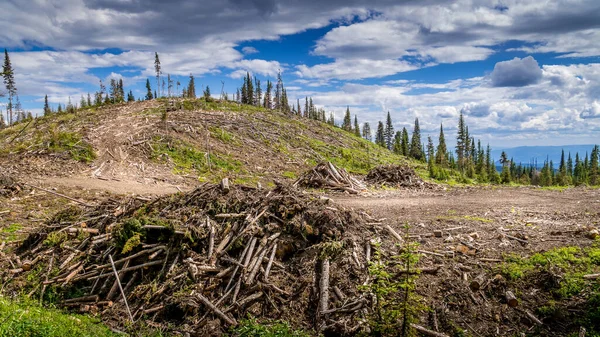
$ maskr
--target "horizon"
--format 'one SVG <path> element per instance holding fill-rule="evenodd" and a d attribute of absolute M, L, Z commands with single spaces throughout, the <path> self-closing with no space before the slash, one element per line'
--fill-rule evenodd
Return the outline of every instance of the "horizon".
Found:
<path fill-rule="evenodd" d="M 455 139 L 459 113 L 463 112 L 472 136 L 497 149 L 524 146 L 564 146 L 597 143 L 600 138 L 600 24 L 597 20 L 600 4 L 594 1 L 561 2 L 542 4 L 533 1 L 483 2 L 476 5 L 464 1 L 451 5 L 432 0 L 425 5 L 360 2 L 300 2 L 254 1 L 250 4 L 236 1 L 214 3 L 183 0 L 175 4 L 147 3 L 143 6 L 137 1 L 71 0 L 62 2 L 41 1 L 20 10 L 16 1 L 0 3 L 0 47 L 8 50 L 15 71 L 16 85 L 24 108 L 37 114 L 41 112 L 45 94 L 53 106 L 79 100 L 80 96 L 98 90 L 100 79 L 106 84 L 112 78 L 123 79 L 126 91 L 132 90 L 137 99 L 143 95 L 147 78 L 155 89 L 154 52 L 159 54 L 165 80 L 168 73 L 184 86 L 190 73 L 196 77 L 197 91 L 209 84 L 214 96 L 219 96 L 221 85 L 230 97 L 241 84 L 243 75 L 248 71 L 266 84 L 267 79 L 274 80 L 280 69 L 291 103 L 308 96 L 313 98 L 316 105 L 334 113 L 339 123 L 347 106 L 360 123 L 368 122 L 373 126 L 390 111 L 396 131 L 406 127 L 410 133 L 415 118 L 419 118 L 422 134 L 436 139 L 442 122 L 448 139 Z"/>

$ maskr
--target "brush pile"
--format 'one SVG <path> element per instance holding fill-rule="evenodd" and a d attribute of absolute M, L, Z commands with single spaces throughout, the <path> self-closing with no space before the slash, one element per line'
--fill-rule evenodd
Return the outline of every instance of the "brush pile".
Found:
<path fill-rule="evenodd" d="M 370 170 L 365 179 L 365 181 L 371 184 L 384 185 L 391 187 L 418 188 L 422 188 L 426 186 L 426 184 L 416 173 L 413 169 L 407 166 L 395 165 L 381 165 Z"/>
<path fill-rule="evenodd" d="M 220 335 L 249 315 L 263 319 L 285 319 L 296 327 L 340 335 L 356 333 L 364 328 L 364 316 L 367 312 L 368 301 L 357 288 L 368 279 L 365 245 L 373 228 L 368 228 L 362 215 L 338 208 L 327 200 L 314 197 L 292 188 L 283 186 L 267 191 L 244 187 L 206 184 L 187 194 L 182 193 L 153 200 L 130 199 L 123 202 L 113 200 L 92 208 L 70 208 L 56 214 L 40 231 L 31 234 L 13 253 L 5 256 L 0 276 L 5 284 L 8 280 L 14 286 L 39 277 L 38 287 L 20 290 L 30 291 L 29 296 L 52 301 L 64 307 L 91 313 L 99 313 L 111 324 L 118 327 L 126 326 L 128 321 L 144 321 L 149 325 L 192 336 Z"/>
<path fill-rule="evenodd" d="M 24 187 L 17 182 L 17 181 L 10 177 L 5 175 L 0 175 L 0 196 L 7 197 L 12 197 L 18 194 L 22 191 L 23 191 Z"/>
<path fill-rule="evenodd" d="M 304 173 L 300 178 L 295 181 L 294 186 L 298 186 L 306 188 L 321 188 L 331 190 L 343 191 L 348 193 L 357 194 L 361 191 L 366 189 L 365 185 L 352 176 L 342 168 L 338 168 L 330 162 L 324 162 L 319 164 L 311 170 Z"/>

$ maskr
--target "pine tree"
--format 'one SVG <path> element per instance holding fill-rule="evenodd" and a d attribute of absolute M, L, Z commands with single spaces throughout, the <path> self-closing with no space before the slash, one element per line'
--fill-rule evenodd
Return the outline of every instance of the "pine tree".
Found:
<path fill-rule="evenodd" d="M 567 176 L 570 178 L 572 178 L 573 174 L 573 161 L 571 155 L 571 154 L 569 151 L 567 162 Z"/>
<path fill-rule="evenodd" d="M 351 131 L 352 127 L 351 117 L 349 107 L 348 105 L 346 110 L 342 124 L 342 129 L 346 131 Z"/>
<path fill-rule="evenodd" d="M 402 133 L 401 131 L 397 131 L 395 134 L 392 149 L 392 151 L 397 154 L 401 155 L 402 153 Z"/>
<path fill-rule="evenodd" d="M 596 185 L 600 184 L 599 167 L 599 146 L 595 145 L 591 152 L 589 172 L 589 181 L 591 185 Z"/>
<path fill-rule="evenodd" d="M 427 158 L 428 166 L 430 173 L 433 173 L 434 169 L 435 161 L 435 149 L 431 136 L 428 136 L 427 151 Z"/>
<path fill-rule="evenodd" d="M 384 133 L 386 145 L 387 148 L 391 150 L 392 148 L 393 143 L 394 131 L 393 125 L 389 111 L 388 110 L 386 121 Z"/>
<path fill-rule="evenodd" d="M 9 101 L 7 107 L 7 111 L 9 115 L 8 120 L 9 125 L 13 123 L 13 99 L 17 94 L 17 90 L 14 77 L 14 73 L 10 59 L 6 48 L 4 52 L 5 56 L 2 72 L 3 78 L 6 89 L 8 92 L 8 97 Z"/>
<path fill-rule="evenodd" d="M 59 102 L 57 109 L 57 113 L 59 114 L 63 112 L 61 104 Z"/>
<path fill-rule="evenodd" d="M 205 90 L 203 90 L 203 95 L 204 99 L 206 102 L 210 102 L 212 100 L 211 95 L 210 89 L 208 85 L 207 85 Z"/>
<path fill-rule="evenodd" d="M 386 147 L 385 137 L 385 133 L 384 126 L 383 122 L 379 121 L 376 135 L 375 139 L 375 143 L 380 146 L 382 147 Z"/>
<path fill-rule="evenodd" d="M 190 72 L 189 78 L 190 78 L 186 92 L 188 98 L 190 98 L 195 99 L 196 97 L 195 80 L 194 77 Z"/>
<path fill-rule="evenodd" d="M 157 89 L 160 91 L 160 76 L 162 74 L 160 60 L 157 52 L 155 52 L 155 59 L 154 64 L 156 76 L 157 84 Z M 159 91 L 159 95 L 160 93 Z"/>
<path fill-rule="evenodd" d="M 268 80 L 267 83 L 267 85 L 264 97 L 264 102 L 263 104 L 264 108 L 268 109 L 272 109 L 272 82 Z"/>
<path fill-rule="evenodd" d="M 255 94 L 254 103 L 256 106 L 260 106 L 261 104 L 262 93 L 260 81 L 259 79 L 255 77 Z"/>
<path fill-rule="evenodd" d="M 459 119 L 457 135 L 457 142 L 456 149 L 458 169 L 462 172 L 464 172 L 465 156 L 467 152 L 466 145 L 467 147 L 467 139 L 466 128 L 462 111 L 461 111 Z"/>
<path fill-rule="evenodd" d="M 90 106 L 92 106 L 92 101 L 90 93 L 88 91 L 87 96 L 87 104 L 88 108 Z"/>
<path fill-rule="evenodd" d="M 297 100 L 297 112 L 298 116 L 302 116 L 302 112 L 299 97 Z"/>
<path fill-rule="evenodd" d="M 443 124 L 441 124 L 440 127 L 440 132 L 438 142 L 437 150 L 435 160 L 435 164 L 439 165 L 442 167 L 447 167 L 447 150 L 443 128 Z"/>
<path fill-rule="evenodd" d="M 410 147 L 410 157 L 411 157 L 418 160 L 424 160 L 424 154 L 422 150 L 422 146 L 421 139 L 419 123 L 418 118 L 416 118 L 415 121 Z"/>
<path fill-rule="evenodd" d="M 7 126 L 2 112 L 0 109 L 0 129 L 6 128 Z"/>
<path fill-rule="evenodd" d="M 48 96 L 46 94 L 44 100 L 44 105 L 43 110 L 44 116 L 50 115 L 51 113 L 51 111 L 48 100 Z"/>
<path fill-rule="evenodd" d="M 403 126 L 401 142 L 402 151 L 402 155 L 405 156 L 409 156 L 410 150 L 410 146 L 408 132 L 406 128 L 404 127 Z"/>
<path fill-rule="evenodd" d="M 357 115 L 355 115 L 354 122 L 354 132 L 357 137 L 360 137 L 360 129 L 357 118 Z"/>
<path fill-rule="evenodd" d="M 304 117 L 309 118 L 311 118 L 309 111 L 309 102 L 308 97 L 305 96 L 305 102 Z"/>
<path fill-rule="evenodd" d="M 363 124 L 362 133 L 362 137 L 367 140 L 370 141 L 372 141 L 372 137 L 370 125 L 367 121 Z"/>
<path fill-rule="evenodd" d="M 152 90 L 151 87 L 149 79 L 147 79 L 146 84 L 147 93 L 146 96 L 146 100 L 152 100 L 153 98 Z"/>
<path fill-rule="evenodd" d="M 84 108 L 88 105 L 86 105 L 87 103 L 83 95 L 81 95 L 80 102 L 80 108 Z"/>
<path fill-rule="evenodd" d="M 336 126 L 335 121 L 335 117 L 333 112 L 330 112 L 328 120 L 327 119 L 327 124 L 331 125 L 332 126 Z M 369 131 L 369 136 L 370 134 L 370 129 Z M 370 141 L 370 138 L 369 139 Z"/>
<path fill-rule="evenodd" d="M 274 104 L 275 104 L 274 108 L 277 110 L 281 111 L 282 109 L 282 104 L 283 86 L 283 82 L 281 77 L 281 73 L 279 70 L 277 77 L 277 81 L 275 91 L 275 100 Z"/>
<path fill-rule="evenodd" d="M 128 102 L 134 102 L 135 100 L 135 98 L 131 90 L 130 90 L 128 94 L 127 101 Z"/>

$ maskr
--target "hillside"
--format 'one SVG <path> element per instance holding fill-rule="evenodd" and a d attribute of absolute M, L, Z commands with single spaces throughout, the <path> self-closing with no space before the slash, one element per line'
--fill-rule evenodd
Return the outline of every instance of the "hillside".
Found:
<path fill-rule="evenodd" d="M 264 185 L 271 185 L 273 180 L 293 179 L 320 161 L 327 160 L 356 174 L 365 174 L 370 168 L 380 164 L 408 162 L 407 160 L 352 134 L 327 124 L 260 108 L 229 102 L 206 102 L 202 99 L 179 101 L 180 109 L 174 110 L 167 99 L 156 100 L 83 109 L 74 113 L 53 115 L 18 124 L 0 132 L 0 164 L 5 173 L 65 183 L 65 177 L 87 186 L 122 186 L 114 192 L 146 191 L 142 186 L 154 185 L 183 187 L 206 181 L 216 181 L 227 175 L 234 183 L 253 185 L 259 182 Z"/>

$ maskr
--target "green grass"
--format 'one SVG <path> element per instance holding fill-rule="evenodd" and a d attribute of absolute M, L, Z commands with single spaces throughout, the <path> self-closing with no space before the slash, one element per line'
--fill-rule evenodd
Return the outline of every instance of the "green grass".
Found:
<path fill-rule="evenodd" d="M 9 242 L 10 242 L 14 241 L 18 239 L 18 233 L 22 228 L 23 230 L 23 225 L 22 225 L 18 223 L 15 223 L 11 224 L 6 227 L 0 229 L 0 237 L 4 239 Z"/>
<path fill-rule="evenodd" d="M 243 173 L 243 164 L 239 161 L 234 159 L 229 156 L 221 154 L 210 154 L 210 165 L 207 160 L 207 154 L 182 141 L 176 139 L 168 141 L 155 138 L 152 145 L 153 152 L 151 157 L 158 161 L 170 161 L 174 166 L 173 170 L 175 174 L 186 174 L 195 171 L 199 174 L 204 175 L 212 175 L 210 173 L 217 176 L 221 173 Z"/>
<path fill-rule="evenodd" d="M 222 128 L 218 127 L 210 127 L 209 129 L 212 137 L 220 140 L 225 143 L 230 143 L 236 145 L 241 145 L 239 141 L 238 141 L 233 133 L 229 132 Z"/>
<path fill-rule="evenodd" d="M 600 248 L 596 247 L 585 248 L 575 247 L 560 247 L 545 252 L 537 253 L 528 258 L 524 258 L 514 255 L 510 255 L 505 258 L 505 263 L 500 267 L 502 272 L 510 281 L 520 280 L 533 273 L 548 269 L 559 270 L 564 274 L 557 288 L 552 290 L 553 294 L 560 298 L 568 298 L 572 296 L 580 294 L 590 282 L 584 280 L 582 275 L 596 273 L 600 270 Z"/>
<path fill-rule="evenodd" d="M 250 318 L 248 319 L 242 320 L 238 326 L 232 329 L 231 336 L 240 337 L 309 337 L 312 335 L 304 331 L 292 329 L 287 322 L 281 321 L 269 321 L 259 322 L 254 318 Z"/>
<path fill-rule="evenodd" d="M 121 336 L 110 331 L 110 329 L 96 320 L 86 316 L 66 314 L 56 309 L 47 309 L 31 302 L 21 301 L 10 301 L 0 296 L 0 337 L 11 337 L 15 336 L 24 337 L 103 337 Z"/>

